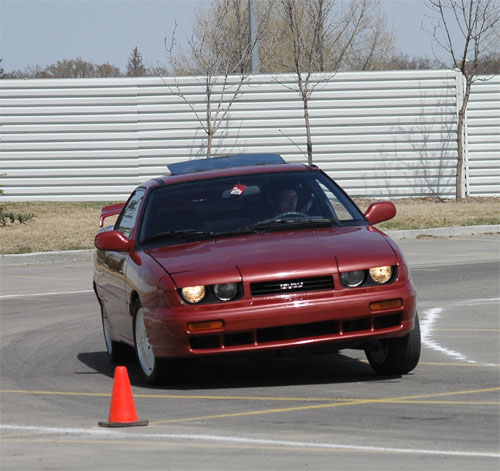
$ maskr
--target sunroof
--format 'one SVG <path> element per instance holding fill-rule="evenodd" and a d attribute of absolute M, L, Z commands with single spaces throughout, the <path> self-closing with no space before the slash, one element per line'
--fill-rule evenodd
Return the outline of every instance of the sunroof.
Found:
<path fill-rule="evenodd" d="M 171 175 L 178 175 L 204 171 L 229 168 L 236 167 L 240 167 L 256 165 L 265 165 L 284 164 L 287 162 L 278 154 L 270 153 L 268 154 L 241 154 L 219 157 L 199 159 L 175 163 L 167 165 Z"/>

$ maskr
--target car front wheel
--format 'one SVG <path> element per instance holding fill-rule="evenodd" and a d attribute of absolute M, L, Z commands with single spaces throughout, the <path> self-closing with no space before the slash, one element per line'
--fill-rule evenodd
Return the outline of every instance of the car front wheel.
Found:
<path fill-rule="evenodd" d="M 163 364 L 162 360 L 156 357 L 149 341 L 144 321 L 143 309 L 139 301 L 137 300 L 134 306 L 134 335 L 136 355 L 143 375 L 147 382 L 151 384 L 160 384 L 163 380 Z"/>
<path fill-rule="evenodd" d="M 419 360 L 421 348 L 421 339 L 418 315 L 416 315 L 414 329 L 404 337 L 380 340 L 374 347 L 365 350 L 366 355 L 369 363 L 378 375 L 405 374 L 413 370 L 417 365 Z"/>

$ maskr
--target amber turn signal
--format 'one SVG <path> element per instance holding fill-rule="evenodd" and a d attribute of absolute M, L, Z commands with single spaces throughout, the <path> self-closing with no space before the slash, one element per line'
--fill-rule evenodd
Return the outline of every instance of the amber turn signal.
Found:
<path fill-rule="evenodd" d="M 371 311 L 379 311 L 389 309 L 396 309 L 402 307 L 403 301 L 402 303 L 402 299 L 395 299 L 391 300 L 375 302 L 370 303 L 370 307 L 369 305 Z"/>
<path fill-rule="evenodd" d="M 191 332 L 195 332 L 220 329 L 224 326 L 224 322 L 221 320 L 217 320 L 215 321 L 210 321 L 192 322 L 187 324 L 187 329 Z"/>

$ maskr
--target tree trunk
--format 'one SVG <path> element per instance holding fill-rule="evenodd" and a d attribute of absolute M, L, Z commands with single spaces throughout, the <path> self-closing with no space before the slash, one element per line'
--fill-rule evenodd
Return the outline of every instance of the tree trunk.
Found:
<path fill-rule="evenodd" d="M 207 106 L 206 111 L 206 127 L 205 131 L 207 135 L 207 158 L 211 158 L 212 139 L 214 132 L 212 128 L 212 124 L 211 101 L 211 78 L 209 74 L 207 74 L 206 83 Z"/>
<path fill-rule="evenodd" d="M 464 159 L 464 132 L 465 117 L 470 95 L 472 82 L 472 77 L 466 77 L 466 84 L 463 102 L 458 114 L 457 135 L 457 156 L 456 179 L 456 200 L 461 201 L 464 197 L 462 190 L 463 169 Z"/>
<path fill-rule="evenodd" d="M 458 119 L 457 134 L 458 132 L 457 141 L 457 155 L 456 178 L 456 200 L 460 202 L 463 198 L 462 189 L 463 162 L 463 152 L 464 154 L 463 145 L 463 134 L 464 112 L 463 107 L 459 112 Z"/>
<path fill-rule="evenodd" d="M 304 116 L 306 132 L 307 148 L 308 164 L 311 165 L 313 164 L 312 141 L 310 125 L 310 121 L 308 103 L 308 97 L 303 95 Z"/>
<path fill-rule="evenodd" d="M 209 158 L 211 157 L 212 139 L 213 135 L 210 133 L 208 133 L 207 136 L 207 158 Z"/>

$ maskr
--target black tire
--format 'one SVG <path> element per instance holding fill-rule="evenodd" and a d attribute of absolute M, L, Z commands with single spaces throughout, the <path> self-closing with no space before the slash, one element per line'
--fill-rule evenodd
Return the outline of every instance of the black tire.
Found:
<path fill-rule="evenodd" d="M 106 313 L 100 301 L 101 312 L 101 316 L 103 331 L 104 338 L 107 352 L 110 359 L 112 363 L 117 365 L 129 363 L 134 360 L 134 353 L 133 349 L 129 346 L 123 343 L 116 341 L 111 338 L 109 326 Z"/>
<path fill-rule="evenodd" d="M 154 353 L 147 337 L 147 332 L 144 323 L 142 308 L 139 300 L 136 300 L 133 307 L 133 324 L 135 351 L 140 370 L 145 380 L 150 384 L 163 384 L 165 381 L 165 361 L 156 357 Z"/>
<path fill-rule="evenodd" d="M 405 374 L 413 370 L 417 365 L 420 357 L 421 347 L 421 339 L 418 314 L 415 317 L 415 327 L 409 334 L 403 337 L 378 341 L 376 347 L 364 350 L 370 365 L 374 369 L 377 374 L 382 375 Z"/>

